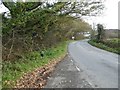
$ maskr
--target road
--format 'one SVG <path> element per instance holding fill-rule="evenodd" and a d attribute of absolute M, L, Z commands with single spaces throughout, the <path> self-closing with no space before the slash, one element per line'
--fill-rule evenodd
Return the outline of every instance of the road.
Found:
<path fill-rule="evenodd" d="M 86 40 L 82 40 L 84 41 L 79 41 L 71 43 L 68 48 L 70 56 L 71 56 L 78 67 L 83 71 L 82 74 L 87 81 L 94 87 L 105 88 L 118 88 L 118 55 L 113 53 L 111 53 L 107 51 L 102 50 L 92 46 L 86 42 L 88 41 Z"/>
<path fill-rule="evenodd" d="M 45 88 L 92 88 L 90 84 L 83 78 L 82 78 L 81 74 L 81 70 L 80 72 L 77 66 L 76 68 L 76 66 L 73 62 L 70 56 L 68 55 L 64 58 L 65 59 L 61 61 L 57 66 L 55 70 L 52 74 L 51 77 L 50 76 L 47 82 L 47 86 L 46 84 Z"/>
<path fill-rule="evenodd" d="M 56 69 L 48 80 L 48 82 L 45 88 L 118 88 L 118 55 L 107 51 L 102 50 L 92 46 L 91 45 L 87 43 L 87 40 L 83 40 L 81 41 L 76 41 L 69 44 L 68 49 L 68 54 L 62 62 L 57 65 Z"/>

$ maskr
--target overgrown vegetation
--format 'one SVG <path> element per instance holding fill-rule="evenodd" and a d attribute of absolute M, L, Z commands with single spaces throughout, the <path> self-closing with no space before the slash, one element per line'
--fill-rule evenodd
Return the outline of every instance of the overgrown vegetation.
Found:
<path fill-rule="evenodd" d="M 69 42 L 64 42 L 62 43 L 61 43 L 57 45 L 46 50 L 44 50 L 44 56 L 42 57 L 40 52 L 35 51 L 25 55 L 24 58 L 18 60 L 13 63 L 9 62 L 5 61 L 7 62 L 3 62 L 3 79 L 2 77 L 3 83 L 3 87 L 11 87 L 15 85 L 15 81 L 18 79 L 24 74 L 33 70 L 37 68 L 45 65 L 46 64 L 50 63 L 52 61 L 57 59 L 57 58 L 62 56 L 66 54 L 67 50 L 67 46 Z"/>
<path fill-rule="evenodd" d="M 120 43 L 120 39 L 118 37 L 114 38 L 110 37 L 112 38 L 106 38 L 105 33 L 105 31 L 102 24 L 98 24 L 97 27 L 97 33 L 96 37 L 93 33 L 91 38 L 92 39 L 88 41 L 90 44 L 99 48 L 109 51 L 119 54 L 120 54 L 120 46 L 119 48 L 120 44 L 119 41 Z"/>
<path fill-rule="evenodd" d="M 87 41 L 92 45 L 102 49 L 115 53 L 120 54 L 120 46 L 119 48 L 120 44 L 119 41 L 120 43 L 120 39 L 116 38 L 115 39 L 111 39 L 100 42 L 96 41 L 98 40 L 93 40 Z"/>
<path fill-rule="evenodd" d="M 2 21 L 3 19 L 2 26 L 2 47 L 3 71 L 3 84 L 5 88 L 7 86 L 6 82 L 13 80 L 14 81 L 20 77 L 23 73 L 29 70 L 33 70 L 35 68 L 43 65 L 49 62 L 49 60 L 52 60 L 52 58 L 56 58 L 61 55 L 65 54 L 66 48 L 66 43 L 63 44 L 63 42 L 70 40 L 72 36 L 76 36 L 74 37 L 78 39 L 85 38 L 82 36 L 77 37 L 77 33 L 81 32 L 85 32 L 91 30 L 91 28 L 89 24 L 80 19 L 81 16 L 92 15 L 96 15 L 103 9 L 103 5 L 101 1 L 95 2 L 94 0 L 92 1 L 85 0 L 80 2 L 56 2 L 52 3 L 46 2 L 15 2 L 15 0 L 7 0 L 1 3 L 9 9 L 9 13 L 2 13 Z M 62 43 L 61 46 L 57 44 Z M 41 56 L 45 56 L 42 59 Z"/>

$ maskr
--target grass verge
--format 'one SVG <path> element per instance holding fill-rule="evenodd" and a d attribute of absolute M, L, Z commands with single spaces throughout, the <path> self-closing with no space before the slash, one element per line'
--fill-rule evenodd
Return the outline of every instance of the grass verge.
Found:
<path fill-rule="evenodd" d="M 94 46 L 104 50 L 112 52 L 118 54 L 120 54 L 120 50 L 119 43 L 118 41 L 120 40 L 115 39 L 111 39 L 103 42 L 98 42 L 95 40 L 89 40 L 88 43 Z"/>
<path fill-rule="evenodd" d="M 55 60 L 55 58 L 65 55 L 67 51 L 67 46 L 69 42 L 67 41 L 68 42 L 63 42 L 59 44 L 55 47 L 50 48 L 44 51 L 44 57 L 42 58 L 40 54 L 40 52 L 33 52 L 26 55 L 25 56 L 23 59 L 19 59 L 19 60 L 13 63 L 9 62 L 5 62 L 1 63 L 3 64 L 3 69 L 2 67 L 3 72 L 2 75 L 3 73 L 2 78 L 2 84 L 3 88 L 10 88 L 14 86 L 15 85 L 15 81 L 19 79 L 23 74 L 24 76 L 24 73 L 32 71 L 37 68 L 43 66 L 47 64 L 52 60 Z"/>

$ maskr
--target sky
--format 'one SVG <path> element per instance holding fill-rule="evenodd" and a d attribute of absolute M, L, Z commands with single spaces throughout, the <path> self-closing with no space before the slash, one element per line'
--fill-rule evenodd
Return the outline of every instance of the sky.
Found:
<path fill-rule="evenodd" d="M 118 29 L 118 3 L 120 0 L 107 0 L 104 2 L 105 8 L 102 15 L 97 17 L 93 17 L 89 18 L 91 17 L 85 18 L 85 21 L 89 22 L 92 26 L 94 24 L 95 25 L 99 23 L 99 24 L 103 24 L 104 26 L 104 28 L 109 29 Z"/>
<path fill-rule="evenodd" d="M 84 20 L 90 24 L 93 25 L 94 22 L 94 25 L 99 24 L 97 23 L 105 25 L 104 26 L 104 28 L 109 29 L 118 29 L 118 3 L 120 0 L 106 0 L 104 3 L 105 7 L 104 11 L 102 12 L 104 12 L 101 16 L 93 17 L 88 17 L 86 18 L 85 16 Z M 6 8 L 2 5 L 0 5 L 0 13 L 6 11 L 8 11 L 7 8 Z"/>

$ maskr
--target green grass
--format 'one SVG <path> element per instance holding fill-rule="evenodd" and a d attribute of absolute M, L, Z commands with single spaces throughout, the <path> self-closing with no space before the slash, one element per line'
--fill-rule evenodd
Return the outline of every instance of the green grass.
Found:
<path fill-rule="evenodd" d="M 15 81 L 19 79 L 24 73 L 29 72 L 35 69 L 36 68 L 43 66 L 48 63 L 52 60 L 61 56 L 65 55 L 67 51 L 67 44 L 70 42 L 64 42 L 59 44 L 55 47 L 53 47 L 46 50 L 44 50 L 44 57 L 42 58 L 41 59 L 40 52 L 34 52 L 24 55 L 26 56 L 22 59 L 20 59 L 13 63 L 9 62 L 3 62 L 3 73 L 2 80 L 3 88 L 9 87 L 13 87 L 11 86 L 15 85 Z M 11 83 L 10 84 L 6 84 L 6 81 L 11 81 Z"/>
<path fill-rule="evenodd" d="M 114 38 L 116 39 L 110 39 L 102 42 L 98 42 L 95 40 L 89 40 L 88 43 L 90 43 L 92 45 L 102 49 L 105 50 L 115 53 L 120 54 L 120 50 L 119 43 L 120 39 Z"/>
<path fill-rule="evenodd" d="M 2 72 L 1 67 L 2 69 L 1 65 L 2 66 L 0 61 L 0 90 L 2 89 Z"/>

